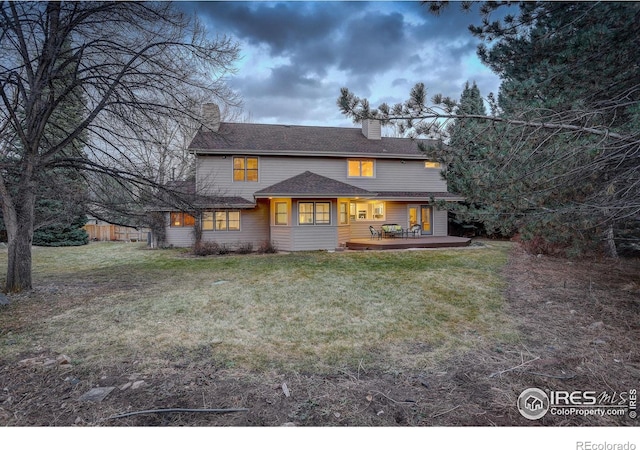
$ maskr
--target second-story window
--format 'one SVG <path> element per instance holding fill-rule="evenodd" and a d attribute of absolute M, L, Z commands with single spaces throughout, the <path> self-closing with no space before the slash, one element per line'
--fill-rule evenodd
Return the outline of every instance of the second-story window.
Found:
<path fill-rule="evenodd" d="M 239 181 L 258 182 L 258 157 L 233 157 L 233 181 Z"/>
<path fill-rule="evenodd" d="M 370 178 L 374 177 L 374 160 L 355 160 L 351 159 L 353 160 L 348 160 L 348 177 L 365 177 Z"/>

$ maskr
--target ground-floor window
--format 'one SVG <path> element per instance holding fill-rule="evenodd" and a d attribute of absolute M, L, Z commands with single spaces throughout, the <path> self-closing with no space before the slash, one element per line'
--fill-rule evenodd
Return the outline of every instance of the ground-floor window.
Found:
<path fill-rule="evenodd" d="M 385 221 L 386 212 L 385 203 L 378 201 L 370 201 L 366 202 L 350 202 L 350 217 L 352 221 Z"/>
<path fill-rule="evenodd" d="M 182 212 L 170 212 L 170 227 L 193 227 L 195 224 L 195 217 L 190 214 Z"/>
<path fill-rule="evenodd" d="M 214 228 L 214 216 L 212 211 L 206 211 L 202 213 L 202 230 L 213 230 Z"/>
<path fill-rule="evenodd" d="M 275 225 L 288 225 L 288 206 L 287 202 L 275 202 Z"/>
<path fill-rule="evenodd" d="M 299 222 L 300 225 L 326 225 L 331 223 L 330 211 L 331 207 L 331 202 L 299 202 L 298 206 Z"/>
<path fill-rule="evenodd" d="M 202 214 L 202 230 L 207 231 L 215 230 L 218 231 L 236 231 L 240 230 L 240 211 L 204 211 Z"/>
<path fill-rule="evenodd" d="M 339 205 L 339 222 L 342 226 L 349 223 L 349 209 L 348 211 L 349 206 L 347 202 L 340 202 Z"/>
<path fill-rule="evenodd" d="M 215 231 L 240 231 L 240 211 L 215 211 Z"/>

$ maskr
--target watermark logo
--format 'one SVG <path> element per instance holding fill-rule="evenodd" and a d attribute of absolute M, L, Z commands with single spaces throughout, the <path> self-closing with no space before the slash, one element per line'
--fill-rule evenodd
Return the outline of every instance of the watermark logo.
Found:
<path fill-rule="evenodd" d="M 622 416 L 626 415 L 632 419 L 637 418 L 637 389 L 631 389 L 627 391 L 618 392 L 574 391 L 552 391 L 546 392 L 537 388 L 527 388 L 518 396 L 517 407 L 522 416 L 530 420 L 536 420 L 542 418 L 548 413 L 559 416 Z"/>
<path fill-rule="evenodd" d="M 549 410 L 549 406 L 550 404 L 549 399 L 546 393 L 540 389 L 536 388 L 528 388 L 520 394 L 517 404 L 519 412 L 526 418 L 532 420 L 536 420 L 542 418 Z"/>

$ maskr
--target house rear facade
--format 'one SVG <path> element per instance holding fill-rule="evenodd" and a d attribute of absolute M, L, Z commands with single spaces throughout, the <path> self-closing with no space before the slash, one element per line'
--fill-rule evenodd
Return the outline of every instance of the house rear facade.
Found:
<path fill-rule="evenodd" d="M 448 192 L 439 164 L 430 160 L 419 150 L 417 142 L 411 139 L 382 137 L 380 121 L 366 120 L 361 128 L 318 127 L 220 122 L 217 106 L 209 104 L 203 108 L 207 118 L 188 148 L 196 157 L 196 191 L 199 197 L 209 199 L 199 205 L 200 214 L 180 211 L 166 211 L 166 244 L 176 246 L 191 246 L 194 241 L 193 227 L 197 216 L 200 222 L 203 240 L 232 245 L 251 242 L 255 247 L 270 241 L 280 250 L 330 250 L 345 246 L 348 240 L 371 237 L 370 226 L 377 230 L 384 224 L 398 224 L 405 228 L 418 224 L 423 236 L 447 236 L 447 211 L 438 207 L 441 201 L 461 201 L 461 197 Z M 422 141 L 429 145 L 442 145 L 437 141 Z"/>

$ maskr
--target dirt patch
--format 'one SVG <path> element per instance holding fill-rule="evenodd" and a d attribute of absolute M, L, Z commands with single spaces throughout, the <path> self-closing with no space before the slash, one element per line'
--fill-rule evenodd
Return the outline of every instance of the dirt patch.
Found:
<path fill-rule="evenodd" d="M 526 388 L 537 387 L 544 390 L 593 391 L 619 395 L 640 387 L 640 260 L 604 260 L 576 261 L 528 255 L 515 247 L 504 275 L 507 280 L 507 312 L 521 333 L 518 342 L 487 342 L 473 351 L 455 355 L 419 373 L 407 373 L 401 369 L 370 369 L 361 364 L 329 374 L 299 373 L 246 373 L 216 365 L 214 361 L 193 353 L 182 355 L 152 372 L 145 371 L 140 361 L 123 361 L 91 370 L 68 364 L 46 349 L 23 355 L 15 361 L 0 361 L 0 425 L 29 426 L 401 426 L 571 425 L 576 426 L 638 425 L 637 421 L 626 416 L 556 416 L 549 414 L 534 422 L 521 416 L 516 407 L 517 396 Z M 118 414 L 169 408 L 198 409 L 247 409 L 230 413 L 198 412 L 146 413 L 114 418 Z M 96 387 L 114 387 L 100 402 L 82 401 L 81 396 Z M 430 348 L 413 346 L 411 352 L 429 352 Z"/>

